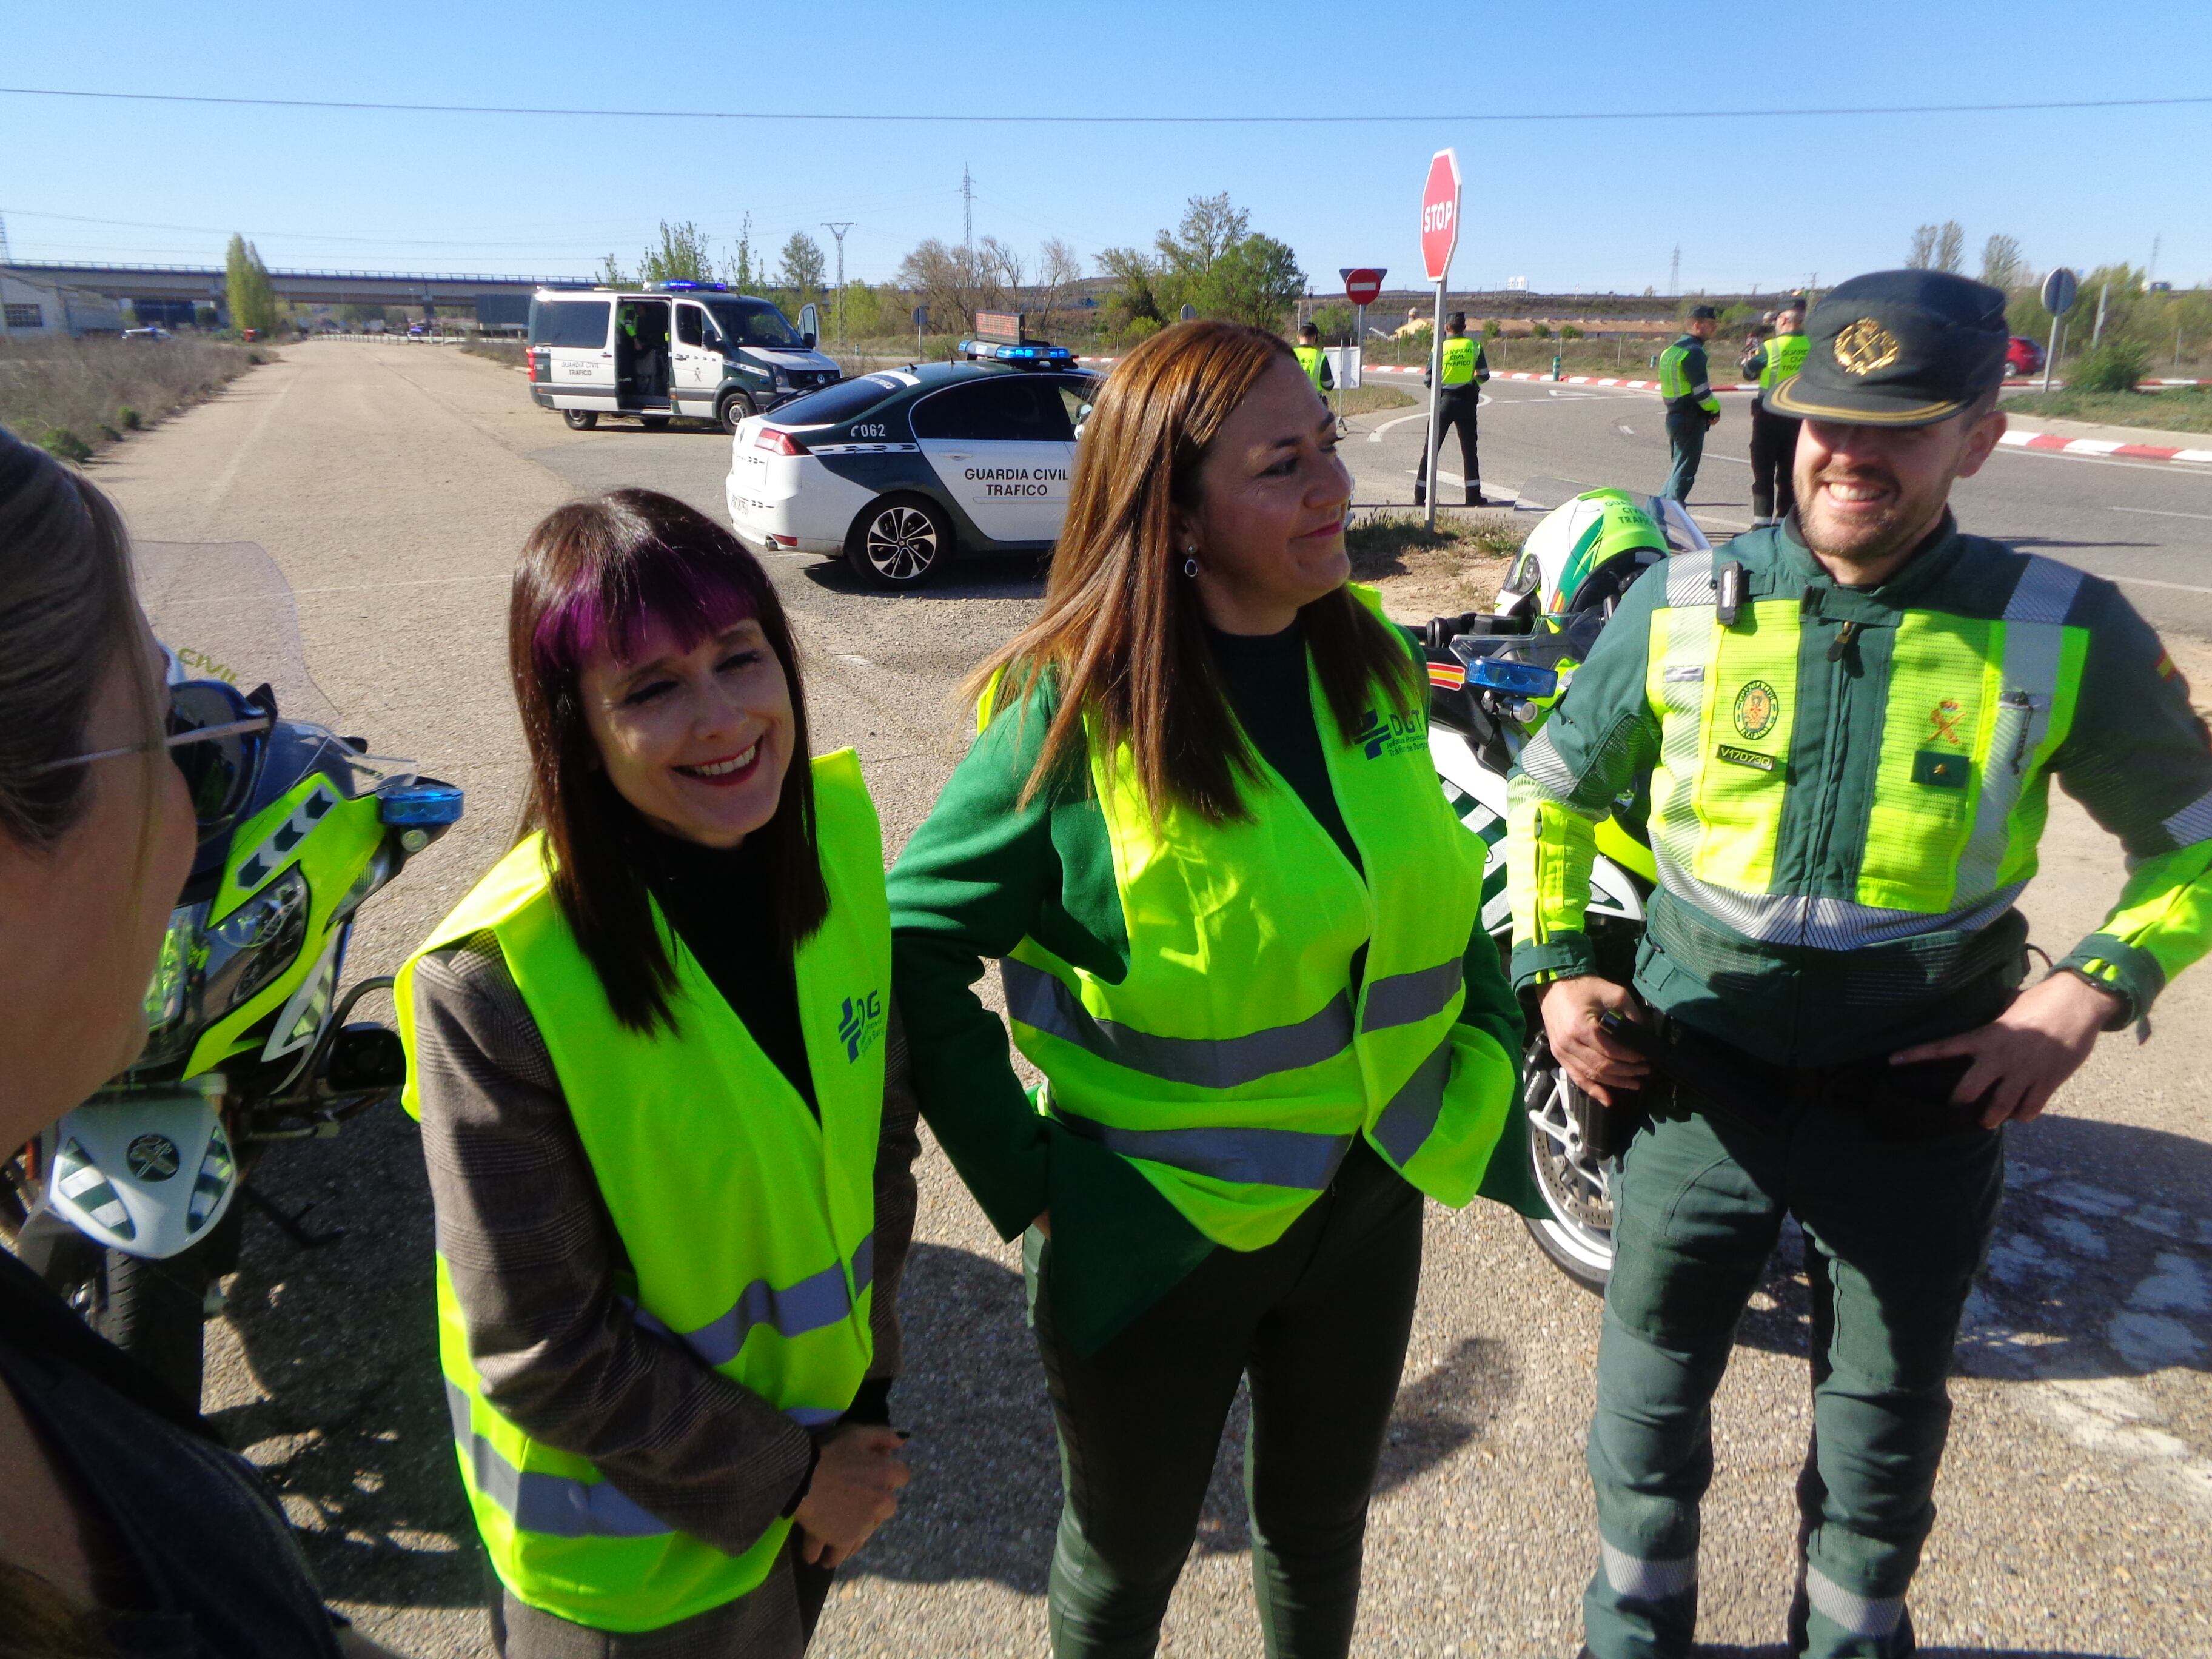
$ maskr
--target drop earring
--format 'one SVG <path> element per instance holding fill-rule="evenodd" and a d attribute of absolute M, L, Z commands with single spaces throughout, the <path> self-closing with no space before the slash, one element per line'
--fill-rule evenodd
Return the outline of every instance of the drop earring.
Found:
<path fill-rule="evenodd" d="M 1182 573 L 1188 578 L 1194 578 L 1199 572 L 1199 564 L 1196 556 L 1198 549 L 1194 543 L 1187 548 L 1187 556 L 1182 566 Z"/>

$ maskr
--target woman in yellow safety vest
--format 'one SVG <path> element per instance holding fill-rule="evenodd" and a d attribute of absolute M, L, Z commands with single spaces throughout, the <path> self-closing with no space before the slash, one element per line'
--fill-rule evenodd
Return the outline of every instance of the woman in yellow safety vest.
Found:
<path fill-rule="evenodd" d="M 886 1407 L 897 1351 L 895 1297 L 913 1221 L 915 1133 L 889 1002 L 889 942 L 878 821 L 850 750 L 809 760 L 805 701 L 787 619 L 764 571 L 724 529 L 668 496 L 624 489 L 556 510 L 531 535 L 513 586 L 508 657 L 531 758 L 525 835 L 405 964 L 395 993 L 410 1059 L 406 1104 L 420 1116 L 436 1213 L 441 1357 L 465 1486 L 495 1574 L 494 1640 L 504 1656 L 798 1655 L 807 1643 L 836 1566 L 891 1514 L 906 1475 Z"/>
<path fill-rule="evenodd" d="M 1511 1113 L 1522 1023 L 1479 918 L 1484 857 L 1440 793 L 1425 741 L 1425 678 L 1416 651 L 1348 581 L 1344 525 L 1352 490 L 1328 412 L 1285 343 L 1255 329 L 1206 321 L 1164 330 L 1117 366 L 1082 432 L 1069 511 L 1039 618 L 978 672 L 979 736 L 890 878 L 896 973 L 923 1113 L 992 1222 L 1025 1242 L 1034 1319 L 1064 1455 L 1065 1502 L 1051 1572 L 1051 1630 L 1061 1656 L 1150 1652 L 1185 1558 L 1239 1378 L 1252 1385 L 1248 1476 L 1259 1597 L 1269 1653 L 1300 1659 L 1347 1651 L 1357 1605 L 1366 1509 L 1416 1305 L 1424 1193 L 1459 1206 L 1481 1189 L 1526 1202 L 1522 1159 L 1492 1156 Z M 999 958 L 1014 1043 L 1045 1080 L 1025 1097 L 999 1024 L 970 989 L 986 958 Z"/>

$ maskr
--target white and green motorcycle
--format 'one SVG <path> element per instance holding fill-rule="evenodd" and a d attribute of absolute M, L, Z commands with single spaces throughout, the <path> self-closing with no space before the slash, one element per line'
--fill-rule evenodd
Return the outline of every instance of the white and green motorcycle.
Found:
<path fill-rule="evenodd" d="M 89 1322 L 196 1406 L 202 1380 L 204 1321 L 220 1303 L 216 1281 L 236 1264 L 246 1177 L 258 1156 L 274 1142 L 336 1133 L 344 1121 L 396 1094 L 404 1075 L 399 1040 L 385 1024 L 353 1019 L 356 1006 L 389 978 L 344 979 L 347 944 L 359 908 L 462 816 L 462 793 L 322 724 L 328 708 L 303 668 L 289 589 L 264 551 L 249 544 L 151 545 L 137 551 L 142 599 L 169 653 L 173 730 L 244 728 L 185 750 L 203 833 L 192 873 L 173 910 L 147 1002 L 148 1047 L 135 1066 L 0 1164 L 0 1225 L 17 1255 L 64 1294 Z M 268 1206 L 278 1225 L 307 1242 L 294 1219 Z"/>
<path fill-rule="evenodd" d="M 1431 684 L 1430 745 L 1441 786 L 1466 827 L 1486 844 L 1482 920 L 1504 956 L 1510 950 L 1511 917 L 1506 889 L 1507 775 L 1526 742 L 1542 724 L 1630 584 L 1674 552 L 1709 550 L 1711 545 L 1677 502 L 1601 489 L 1571 495 L 1537 524 L 1509 570 L 1492 611 L 1431 620 L 1425 631 Z M 1601 1108 L 1566 1078 L 1553 1059 L 1532 1011 L 1522 1085 L 1528 1156 L 1548 1214 L 1524 1219 L 1533 1239 L 1560 1271 L 1588 1288 L 1601 1291 L 1613 1264 L 1610 1160 L 1602 1155 Z M 1640 791 L 1599 826 L 1586 927 L 1608 976 L 1628 980 L 1656 872 L 1644 833 Z M 1522 488 L 1521 503 L 1540 498 L 1541 483 Z"/>

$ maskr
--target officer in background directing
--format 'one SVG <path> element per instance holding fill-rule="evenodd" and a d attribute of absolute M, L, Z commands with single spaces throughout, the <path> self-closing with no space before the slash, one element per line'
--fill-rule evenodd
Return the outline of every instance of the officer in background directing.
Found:
<path fill-rule="evenodd" d="M 1829 1659 L 1889 1659 L 1914 1650 L 1905 1597 L 1935 1515 L 1932 1494 L 1949 1420 L 1947 1377 L 1962 1310 L 1998 1215 L 2003 1122 L 2035 1117 L 2088 1054 L 2098 1033 L 2139 1023 L 2164 984 L 2212 945 L 2212 746 L 2160 641 L 2109 580 L 1960 532 L 1946 503 L 1954 481 L 1979 470 L 2003 433 L 2004 294 L 1955 275 L 1915 270 L 1856 277 L 1820 301 L 1802 372 L 1765 394 L 1778 411 L 1806 421 L 1796 455 L 1796 514 L 1711 553 L 1678 555 L 1636 583 L 1511 777 L 1509 850 L 1516 983 L 1540 989 L 1544 1030 L 1567 1075 L 1613 1112 L 1648 1108 L 1614 1178 L 1614 1247 L 1589 1450 L 1601 1560 L 1584 1596 L 1585 1639 L 1594 1659 L 1687 1656 L 1696 1614 L 1700 1501 L 1712 1469 L 1710 1402 L 1785 1215 L 1801 1222 L 1811 1296 L 1814 1437 L 1799 1482 L 1801 1570 L 1790 1651 Z M 2037 984 L 2022 991 L 2027 925 L 2014 904 L 2032 876 L 2053 775 L 2125 847 L 2130 872 L 2116 909 Z M 1595 826 L 1645 770 L 1658 880 L 1633 989 L 1601 978 L 1583 919 Z"/>
<path fill-rule="evenodd" d="M 1480 385 L 1491 378 L 1486 356 L 1479 342 L 1467 336 L 1465 312 L 1450 313 L 1442 349 L 1442 387 L 1436 445 L 1440 459 L 1444 436 L 1456 426 L 1465 484 L 1465 505 L 1490 506 L 1480 488 L 1477 427 Z M 1415 487 L 1415 505 L 1426 504 L 1428 447 L 1424 444 Z"/>
<path fill-rule="evenodd" d="M 1662 495 L 1686 502 L 1700 463 L 1706 431 L 1719 419 L 1720 406 L 1711 390 L 1705 343 L 1717 330 L 1718 313 L 1710 305 L 1698 305 L 1691 311 L 1685 334 L 1662 352 L 1659 362 L 1660 386 L 1670 449 L 1671 469 Z"/>
<path fill-rule="evenodd" d="M 1808 353 L 1802 302 L 1793 300 L 1776 314 L 1774 333 L 1747 351 L 1741 363 L 1745 378 L 1755 380 L 1759 392 L 1753 402 L 1750 456 L 1753 471 L 1753 529 L 1777 523 L 1786 518 L 1796 502 L 1792 471 L 1801 422 L 1771 406 L 1769 393 L 1800 370 Z"/>

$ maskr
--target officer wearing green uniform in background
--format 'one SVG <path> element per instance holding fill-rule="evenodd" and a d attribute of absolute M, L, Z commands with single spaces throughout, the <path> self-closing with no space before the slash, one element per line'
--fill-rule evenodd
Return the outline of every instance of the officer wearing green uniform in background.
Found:
<path fill-rule="evenodd" d="M 1320 343 L 1320 331 L 1316 324 L 1308 321 L 1299 328 L 1299 343 L 1293 349 L 1299 366 L 1326 400 L 1327 393 L 1334 388 L 1334 379 L 1326 352 Z"/>
<path fill-rule="evenodd" d="M 1753 528 L 1778 523 L 1789 515 L 1796 501 L 1791 471 L 1801 422 L 1771 406 L 1770 393 L 1801 369 L 1810 345 L 1804 333 L 1803 302 L 1794 300 L 1776 313 L 1774 334 L 1749 349 L 1741 362 L 1745 377 L 1756 380 L 1759 394 L 1753 400 L 1750 456 L 1753 470 Z"/>
<path fill-rule="evenodd" d="M 1662 352 L 1659 362 L 1660 386 L 1671 454 L 1671 470 L 1661 495 L 1686 502 L 1698 468 L 1706 432 L 1719 418 L 1720 406 L 1711 390 L 1705 343 L 1717 329 L 1717 313 L 1711 306 L 1699 305 L 1691 311 L 1686 333 Z"/>
<path fill-rule="evenodd" d="M 1480 487 L 1477 426 L 1480 385 L 1491 377 L 1486 355 L 1480 343 L 1467 336 L 1465 312 L 1450 313 L 1442 349 L 1442 386 L 1436 447 L 1440 458 L 1445 434 L 1457 428 L 1467 506 L 1490 505 Z M 1415 505 L 1425 505 L 1429 448 L 1423 446 L 1415 489 Z"/>
<path fill-rule="evenodd" d="M 1589 1449 L 1601 1561 L 1584 1597 L 1587 1651 L 1599 1659 L 1687 1655 L 1696 1614 L 1700 1500 L 1712 1469 L 1709 1404 L 1786 1214 L 1802 1224 L 1812 1304 L 1813 1443 L 1799 1480 L 1801 1582 L 1790 1622 L 1792 1651 L 1831 1659 L 1887 1659 L 1914 1650 L 1905 1596 L 1935 1514 L 1931 1497 L 1950 1416 L 1946 1382 L 1962 1310 L 1995 1226 L 2002 1183 L 2001 1123 L 2035 1117 L 2106 1031 L 2139 1021 L 2166 982 L 2212 944 L 2212 747 L 2159 640 L 2108 580 L 1960 532 L 1946 504 L 1954 479 L 1977 472 L 2003 433 L 2004 295 L 1959 276 L 1914 270 L 1854 278 L 1820 302 L 1802 372 L 1766 393 L 1776 410 L 1806 422 L 1796 458 L 1796 515 L 1709 553 L 1677 555 L 1632 587 L 1510 781 L 1514 979 L 1540 992 L 1545 1033 L 1569 1076 L 1614 1111 L 1649 1110 L 1616 1171 L 1614 1245 Z M 2053 775 L 2125 847 L 2130 869 L 2116 908 L 2045 977 L 2022 991 L 2027 925 L 2014 904 L 2032 876 Z M 1658 884 L 1632 989 L 1599 978 L 1583 918 L 1595 820 L 1646 770 Z"/>

